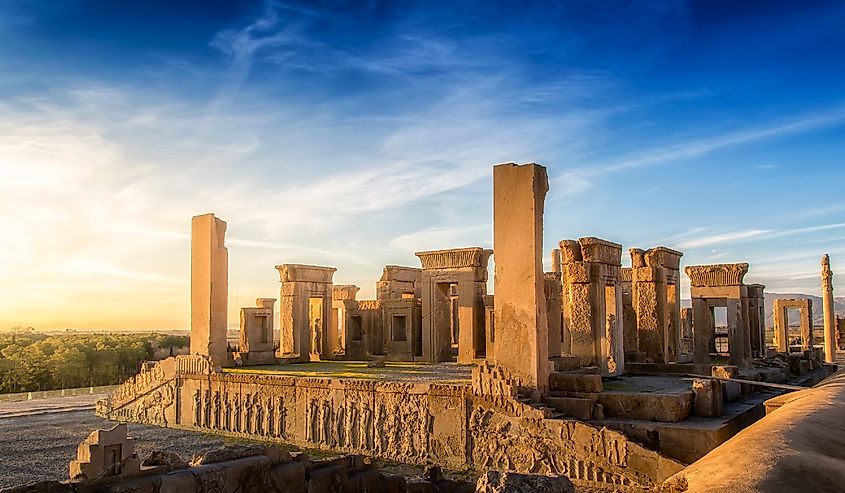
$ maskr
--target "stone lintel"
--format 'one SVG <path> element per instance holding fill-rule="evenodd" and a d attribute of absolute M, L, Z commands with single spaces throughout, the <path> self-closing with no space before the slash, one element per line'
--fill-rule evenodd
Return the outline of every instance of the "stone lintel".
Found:
<path fill-rule="evenodd" d="M 645 251 L 644 258 L 647 266 L 654 267 L 662 267 L 675 270 L 679 270 L 680 260 L 683 255 L 681 252 L 662 246 L 658 246 Z"/>
<path fill-rule="evenodd" d="M 722 299 L 739 299 L 746 296 L 745 285 L 740 286 L 691 286 L 690 289 L 691 298 Z"/>
<path fill-rule="evenodd" d="M 310 282 L 327 284 L 332 283 L 332 278 L 337 269 L 333 267 L 329 267 L 298 264 L 282 264 L 275 267 L 279 271 L 281 282 Z"/>
<path fill-rule="evenodd" d="M 749 268 L 749 263 L 734 263 L 732 264 L 716 264 L 710 265 L 688 266 L 685 268 L 685 272 L 690 278 L 692 287 L 697 287 L 739 286 L 743 285 L 743 279 Z"/>
<path fill-rule="evenodd" d="M 632 282 L 633 278 L 633 269 L 630 267 L 622 267 L 620 270 L 620 281 L 623 282 Z"/>
<path fill-rule="evenodd" d="M 336 284 L 332 286 L 332 298 L 337 301 L 344 300 L 355 300 L 357 293 L 360 289 L 357 285 L 338 285 Z"/>
<path fill-rule="evenodd" d="M 383 270 L 383 274 L 379 281 L 415 282 L 419 282 L 421 278 L 421 269 L 416 267 L 401 266 L 395 265 L 386 265 Z"/>
<path fill-rule="evenodd" d="M 748 297 L 753 298 L 764 298 L 765 285 L 759 284 L 750 284 L 746 285 Z"/>
<path fill-rule="evenodd" d="M 257 307 L 242 307 L 241 312 L 250 316 L 256 317 L 259 316 L 273 316 L 273 312 L 271 308 Z"/>
<path fill-rule="evenodd" d="M 804 308 L 804 309 L 812 307 L 812 299 L 783 299 L 779 298 L 773 300 L 773 309 L 776 310 L 786 308 Z"/>
<path fill-rule="evenodd" d="M 272 310 L 277 299 L 275 298 L 256 298 L 256 307 L 261 308 L 267 308 Z"/>
<path fill-rule="evenodd" d="M 578 240 L 584 261 L 608 264 L 617 266 L 621 265 L 621 259 L 622 245 L 595 237 L 585 237 Z"/>
<path fill-rule="evenodd" d="M 486 268 L 490 257 L 494 251 L 480 247 L 470 247 L 468 248 L 462 248 L 428 251 L 416 252 L 415 255 L 420 258 L 423 270 L 448 269 L 475 267 L 481 267 Z"/>
<path fill-rule="evenodd" d="M 382 308 L 383 300 L 358 300 L 358 310 L 379 310 Z"/>

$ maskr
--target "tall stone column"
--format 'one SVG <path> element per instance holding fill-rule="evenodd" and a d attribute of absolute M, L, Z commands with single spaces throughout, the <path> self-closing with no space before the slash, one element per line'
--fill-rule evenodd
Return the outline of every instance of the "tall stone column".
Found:
<path fill-rule="evenodd" d="M 227 362 L 228 253 L 225 242 L 226 223 L 211 214 L 206 214 L 192 217 L 191 254 L 191 336 L 190 341 L 191 353 L 210 356 L 215 366 L 226 366 Z"/>
<path fill-rule="evenodd" d="M 545 284 L 542 257 L 544 200 L 549 187 L 546 167 L 535 164 L 518 165 L 511 163 L 494 166 L 494 249 L 496 257 L 495 270 L 495 361 L 521 380 L 523 385 L 546 389 L 550 372 L 550 363 L 548 359 L 548 324 L 544 288 Z"/>
<path fill-rule="evenodd" d="M 834 316 L 833 283 L 833 274 L 830 268 L 829 256 L 826 253 L 822 258 L 821 262 L 822 268 L 822 290 L 824 322 L 825 361 L 829 363 L 834 362 L 836 355 L 836 340 L 835 342 L 836 330 Z"/>
<path fill-rule="evenodd" d="M 551 272 L 560 274 L 562 273 L 561 266 L 561 251 L 558 249 L 552 249 L 550 254 L 551 262 Z"/>

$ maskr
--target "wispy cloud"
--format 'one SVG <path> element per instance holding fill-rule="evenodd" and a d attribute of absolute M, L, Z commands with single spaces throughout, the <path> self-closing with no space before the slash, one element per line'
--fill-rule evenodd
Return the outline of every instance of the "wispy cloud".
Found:
<path fill-rule="evenodd" d="M 573 180 L 581 184 L 572 190 L 577 192 L 587 189 L 594 180 L 601 176 L 651 166 L 666 164 L 699 157 L 727 148 L 828 127 L 840 125 L 845 121 L 845 105 L 827 111 L 803 113 L 769 126 L 753 126 L 738 129 L 715 136 L 691 140 L 659 148 L 610 163 L 572 170 L 553 178 L 553 183 L 563 185 Z"/>
<path fill-rule="evenodd" d="M 760 236 L 770 232 L 770 230 L 765 230 L 751 229 L 753 230 L 739 231 L 725 233 L 703 237 L 691 240 L 687 240 L 674 245 L 677 249 L 697 248 L 736 241 L 737 240 L 745 240 L 751 238 Z"/>

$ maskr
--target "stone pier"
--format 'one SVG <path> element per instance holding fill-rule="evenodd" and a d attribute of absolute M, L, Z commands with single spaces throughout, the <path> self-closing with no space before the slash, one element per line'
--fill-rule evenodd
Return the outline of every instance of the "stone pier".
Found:
<path fill-rule="evenodd" d="M 828 254 L 824 254 L 821 261 L 822 269 L 822 290 L 824 321 L 824 335 L 825 361 L 829 363 L 833 363 L 836 357 L 836 329 L 834 317 L 833 278 L 833 274 L 830 268 L 830 263 Z"/>
<path fill-rule="evenodd" d="M 228 361 L 227 346 L 228 265 L 228 253 L 225 243 L 226 223 L 210 213 L 192 217 L 191 250 L 191 335 L 190 339 L 191 353 L 210 356 L 215 366 L 226 366 Z"/>
<path fill-rule="evenodd" d="M 548 322 L 544 291 L 545 283 L 542 258 L 544 200 L 549 187 L 546 167 L 535 164 L 518 165 L 511 163 L 494 166 L 494 249 L 496 257 L 495 268 L 495 330 L 494 351 L 496 363 L 508 369 L 523 385 L 546 389 L 551 368 L 548 358 Z"/>

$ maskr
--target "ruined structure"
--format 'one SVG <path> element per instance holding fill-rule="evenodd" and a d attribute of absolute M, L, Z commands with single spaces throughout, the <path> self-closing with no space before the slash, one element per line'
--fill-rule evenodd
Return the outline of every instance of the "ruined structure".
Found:
<path fill-rule="evenodd" d="M 749 309 L 750 305 L 749 287 L 743 283 L 743 279 L 748 270 L 748 263 L 687 266 L 685 270 L 691 281 L 691 293 L 693 313 L 694 349 L 694 362 L 699 363 L 710 363 L 711 353 L 716 353 L 715 315 L 713 310 L 717 307 L 725 307 L 727 312 L 727 334 L 730 364 L 745 368 L 750 367 L 752 354 L 761 352 L 761 348 L 753 348 L 751 332 L 758 332 L 757 341 L 764 341 L 764 317 L 759 316 L 759 307 L 755 307 L 758 315 L 752 319 Z M 754 299 L 760 299 L 756 293 L 762 294 L 763 286 L 754 284 Z"/>
<path fill-rule="evenodd" d="M 630 329 L 629 342 L 631 338 L 636 337 L 636 352 L 628 352 L 639 361 L 649 361 L 657 363 L 669 363 L 687 359 L 680 354 L 680 288 L 679 267 L 683 253 L 660 246 L 645 251 L 635 248 L 629 249 L 632 261 L 631 276 L 631 293 L 632 305 L 635 316 L 635 328 Z"/>
<path fill-rule="evenodd" d="M 295 264 L 283 264 L 276 266 L 281 278 L 280 313 L 280 329 L 281 333 L 280 356 L 297 356 L 301 361 L 317 360 L 330 355 L 337 349 L 337 334 L 331 334 L 329 321 L 332 315 L 332 278 L 336 268 Z"/>
<path fill-rule="evenodd" d="M 632 268 L 621 268 L 622 245 L 594 237 L 560 241 L 551 258 L 551 272 L 544 272 L 542 255 L 544 199 L 549 187 L 545 168 L 535 164 L 494 166 L 495 297 L 486 293 L 487 267 L 492 251 L 479 247 L 417 252 L 422 267 L 386 266 L 376 288 L 376 300 L 358 300 L 356 285 L 333 285 L 334 268 L 281 263 L 280 348 L 271 361 L 287 368 L 220 368 L 229 358 L 211 336 L 199 334 L 197 351 L 141 367 L 142 371 L 97 405 L 97 414 L 111 419 L 139 422 L 251 440 L 270 441 L 415 464 L 436 463 L 451 468 L 565 475 L 578 485 L 636 491 L 653 488 L 760 417 L 763 402 L 783 389 L 783 382 L 810 386 L 834 370 L 821 364 L 815 350 L 766 355 L 763 328 L 763 285 L 744 285 L 747 263 L 686 267 L 691 283 L 692 309 L 679 309 L 680 253 L 665 247 L 631 251 Z M 246 364 L 265 358 L 273 340 L 273 300 L 260 298 L 256 307 L 242 309 L 241 346 L 234 359 Z M 727 309 L 727 348 L 716 348 L 716 306 Z M 218 262 L 225 227 L 212 220 Z M 207 322 L 194 328 L 211 333 L 217 329 Z M 195 299 L 207 304 L 214 297 L 207 293 Z M 780 385 L 777 391 L 759 391 L 769 384 Z M 713 364 L 726 353 L 730 364 Z M 197 249 L 194 261 L 210 249 Z"/>
<path fill-rule="evenodd" d="M 422 266 L 421 288 L 422 294 L 422 357 L 428 361 L 451 361 L 451 346 L 458 345 L 458 363 L 469 363 L 486 357 L 486 341 L 484 303 L 483 299 L 486 295 L 487 275 L 487 264 L 493 250 L 476 247 L 456 249 L 416 252 Z"/>
<path fill-rule="evenodd" d="M 603 375 L 616 375 L 624 372 L 624 355 L 622 319 L 623 309 L 621 274 L 621 245 L 597 238 L 589 237 L 576 240 L 563 240 L 559 242 L 563 267 L 563 282 L 562 301 L 565 330 L 563 347 L 569 349 L 569 354 L 579 358 L 581 366 L 597 366 Z"/>
<path fill-rule="evenodd" d="M 810 349 L 814 346 L 812 299 L 774 299 L 773 304 L 774 343 L 778 352 L 787 353 L 792 352 L 789 330 L 789 321 L 788 312 L 791 308 L 799 310 L 800 330 L 800 350 L 804 351 Z"/>
<path fill-rule="evenodd" d="M 140 471 L 140 461 L 135 457 L 133 439 L 128 437 L 126 424 L 121 423 L 116 425 L 109 430 L 96 430 L 77 446 L 77 459 L 71 461 L 69 467 L 69 475 L 71 479 L 78 478 L 94 479 L 125 474 L 133 474 Z"/>
<path fill-rule="evenodd" d="M 833 283 L 833 274 L 830 268 L 829 256 L 826 253 L 821 259 L 822 272 L 821 276 L 822 282 L 822 291 L 824 322 L 824 337 L 825 361 L 831 363 L 835 361 L 836 353 L 836 330 L 834 316 Z"/>
<path fill-rule="evenodd" d="M 251 365 L 272 364 L 276 363 L 274 336 L 274 306 L 276 299 L 272 298 L 257 298 L 255 307 L 247 307 L 241 308 L 240 321 L 240 336 L 238 356 L 244 364 Z"/>
<path fill-rule="evenodd" d="M 227 346 L 228 254 L 225 242 L 226 223 L 211 214 L 193 216 L 191 230 L 191 353 L 210 356 L 216 366 L 226 366 L 228 361 Z"/>

